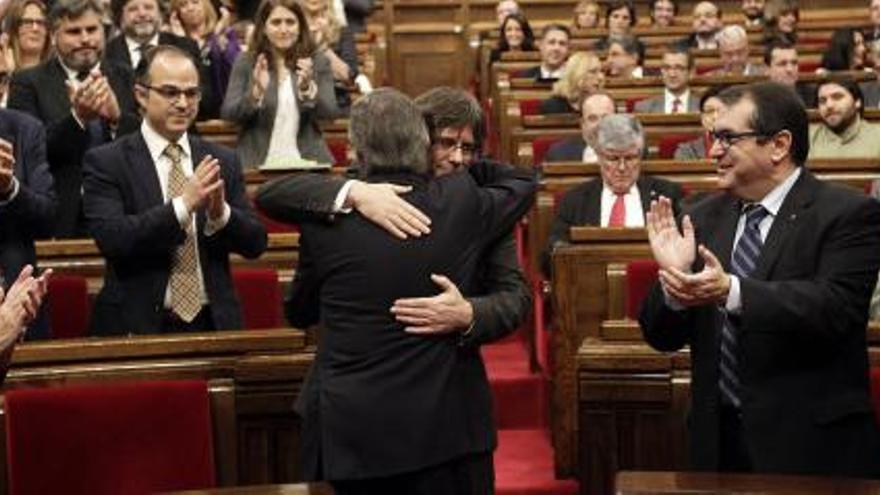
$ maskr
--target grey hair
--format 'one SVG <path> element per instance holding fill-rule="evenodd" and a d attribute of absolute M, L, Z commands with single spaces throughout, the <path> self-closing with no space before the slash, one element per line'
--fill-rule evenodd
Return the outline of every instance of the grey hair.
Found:
<path fill-rule="evenodd" d="M 600 121 L 597 129 L 596 140 L 596 147 L 601 151 L 627 149 L 637 145 L 640 152 L 644 149 L 644 133 L 643 128 L 638 119 L 629 114 L 612 114 L 604 116 Z"/>
<path fill-rule="evenodd" d="M 430 172 L 428 154 L 430 142 L 427 127 L 421 112 L 410 98 L 397 90 L 390 88 L 379 88 L 355 102 L 351 110 L 349 132 L 350 140 L 357 157 L 362 175 L 397 172 L 426 174 Z"/>
<path fill-rule="evenodd" d="M 728 25 L 721 29 L 716 36 L 716 40 L 718 44 L 726 44 L 735 42 L 743 39 L 747 39 L 747 34 L 744 28 L 736 23 L 731 25 Z"/>

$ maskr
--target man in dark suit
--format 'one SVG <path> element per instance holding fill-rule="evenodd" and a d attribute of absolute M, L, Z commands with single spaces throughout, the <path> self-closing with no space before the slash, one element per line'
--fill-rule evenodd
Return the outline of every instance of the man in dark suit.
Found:
<path fill-rule="evenodd" d="M 147 49 L 160 45 L 170 45 L 178 47 L 190 54 L 196 62 L 200 75 L 200 84 L 202 95 L 199 105 L 198 119 L 218 117 L 222 95 L 215 95 L 212 87 L 210 73 L 202 64 L 198 45 L 191 39 L 160 30 L 162 18 L 158 0 L 112 0 L 110 5 L 114 20 L 119 28 L 120 34 L 108 42 L 105 56 L 105 60 L 112 65 L 129 74 L 133 73 Z"/>
<path fill-rule="evenodd" d="M 331 224 L 311 222 L 302 224 L 301 257 L 287 313 L 296 325 L 314 324 L 319 318 L 325 329 L 298 409 L 303 412 L 305 479 L 328 479 L 338 495 L 373 493 L 442 494 L 489 494 L 493 489 L 492 452 L 495 442 L 488 383 L 472 331 L 456 329 L 439 332 L 398 323 L 388 309 L 399 297 L 431 296 L 435 290 L 429 276 L 440 273 L 468 291 L 477 273 L 478 255 L 488 244 L 506 232 L 529 207 L 535 184 L 532 171 L 485 166 L 482 161 L 464 173 L 453 173 L 430 181 L 429 136 L 420 111 L 409 99 L 394 89 L 382 88 L 364 97 L 353 105 L 350 132 L 362 175 L 369 182 L 387 181 L 413 187 L 405 199 L 432 218 L 430 235 L 404 241 L 388 235 L 360 215 L 344 215 Z M 484 174 L 495 175 L 483 189 L 477 187 L 473 177 Z"/>
<path fill-rule="evenodd" d="M 769 82 L 731 88 L 719 95 L 726 107 L 715 122 L 715 140 L 710 153 L 718 163 L 720 191 L 697 204 L 682 220 L 680 232 L 667 199 L 655 202 L 647 216 L 650 245 L 660 268 L 659 281 L 643 305 L 640 322 L 646 342 L 660 351 L 674 351 L 689 345 L 691 361 L 690 455 L 694 468 L 708 470 L 814 474 L 832 476 L 873 477 L 880 473 L 880 446 L 869 394 L 866 334 L 869 300 L 880 266 L 880 203 L 849 188 L 820 181 L 803 166 L 809 151 L 807 114 L 792 89 Z"/>
<path fill-rule="evenodd" d="M 538 81 L 551 82 L 558 80 L 562 75 L 569 55 L 571 34 L 569 28 L 560 24 L 548 24 L 542 31 L 541 39 L 538 46 L 541 56 L 541 64 L 537 66 L 518 72 L 517 77 L 534 79 Z"/>
<path fill-rule="evenodd" d="M 51 236 L 56 207 L 52 178 L 46 158 L 46 136 L 42 125 L 34 117 L 11 110 L 0 110 L 0 274 L 5 279 L 2 287 L 7 288 L 14 278 L 27 264 L 36 266 L 35 239 Z M 48 325 L 42 313 L 35 321 L 27 335 L 30 340 L 49 337 Z"/>
<path fill-rule="evenodd" d="M 107 142 L 114 136 L 136 127 L 137 117 L 124 111 L 125 107 L 134 108 L 130 81 L 113 69 L 99 64 L 104 45 L 100 3 L 96 0 L 59 0 L 54 3 L 49 15 L 56 56 L 35 67 L 18 72 L 13 76 L 8 103 L 9 108 L 25 112 L 35 117 L 45 125 L 48 160 L 54 180 L 59 206 L 54 231 L 55 237 L 84 237 L 85 231 L 81 212 L 82 158 L 88 148 Z"/>
<path fill-rule="evenodd" d="M 567 138 L 554 143 L 550 147 L 544 157 L 544 162 L 569 161 L 574 161 L 586 163 L 595 163 L 598 159 L 595 148 L 595 141 L 596 131 L 602 118 L 616 112 L 614 101 L 608 93 L 596 92 L 585 98 L 581 104 L 581 135 Z"/>
<path fill-rule="evenodd" d="M 570 227 L 589 225 L 604 227 L 640 227 L 645 225 L 644 216 L 652 201 L 662 196 L 672 198 L 676 205 L 683 196 L 680 186 L 667 180 L 640 175 L 640 163 L 645 144 L 643 127 L 632 115 L 619 114 L 606 116 L 600 121 L 596 133 L 596 139 L 601 179 L 591 180 L 570 189 L 563 197 L 558 208 L 543 257 L 543 267 L 545 274 L 549 274 L 550 256 L 557 243 L 568 242 Z"/>
<path fill-rule="evenodd" d="M 417 324 L 410 314 L 426 311 L 431 316 L 422 325 L 442 329 L 472 330 L 476 342 L 487 343 L 503 337 L 517 328 L 525 319 L 531 307 L 530 289 L 519 266 L 512 230 L 481 253 L 479 283 L 476 291 L 463 296 L 459 288 L 444 276 L 438 283 L 442 292 L 429 298 L 406 298 L 396 302 L 392 311 L 403 324 Z M 348 180 L 324 174 L 298 174 L 269 182 L 261 187 L 257 196 L 257 207 L 274 219 L 292 224 L 308 220 L 331 221 L 348 206 L 399 237 L 419 236 L 430 232 L 429 221 L 424 215 L 394 192 L 394 186 Z M 415 102 L 419 109 L 434 125 L 431 150 L 434 177 L 441 177 L 451 173 L 462 173 L 477 160 L 482 145 L 485 129 L 481 107 L 471 95 L 461 89 L 439 86 L 417 97 Z"/>
<path fill-rule="evenodd" d="M 103 286 L 95 302 L 92 319 L 93 332 L 99 335 L 241 328 L 240 308 L 234 294 L 229 266 L 229 253 L 234 252 L 249 258 L 258 257 L 267 247 L 267 234 L 246 200 L 240 166 L 232 152 L 186 134 L 195 117 L 199 93 L 198 72 L 189 54 L 173 46 L 161 46 L 150 52 L 136 74 L 135 95 L 145 114 L 140 130 L 87 153 L 84 163 L 84 210 L 90 229 L 108 265 Z"/>
<path fill-rule="evenodd" d="M 662 58 L 661 73 L 664 85 L 664 94 L 642 100 L 636 103 L 634 107 L 634 113 L 654 113 L 671 114 L 695 112 L 699 112 L 699 100 L 690 92 L 689 83 L 693 70 L 693 58 L 690 54 L 689 50 L 674 44 L 663 53 Z"/>

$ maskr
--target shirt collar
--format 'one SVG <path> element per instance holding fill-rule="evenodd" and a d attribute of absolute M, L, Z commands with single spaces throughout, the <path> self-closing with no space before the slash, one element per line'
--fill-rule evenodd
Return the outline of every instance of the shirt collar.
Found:
<path fill-rule="evenodd" d="M 669 101 L 671 107 L 671 102 L 677 98 L 681 101 L 681 105 L 686 108 L 689 97 L 689 88 L 684 91 L 680 96 L 676 96 L 670 92 L 667 88 L 664 88 L 665 97 L 665 101 Z"/>
<path fill-rule="evenodd" d="M 784 200 L 802 172 L 802 166 L 796 166 L 786 179 L 769 193 L 759 202 L 769 213 L 775 217 L 781 207 Z"/>
<path fill-rule="evenodd" d="M 146 144 L 151 157 L 155 164 L 163 154 L 165 150 L 171 142 L 159 134 L 151 127 L 146 119 L 144 119 L 141 126 L 141 132 Z M 187 133 L 184 133 L 177 142 L 181 147 L 185 157 L 191 157 L 191 151 Z"/>
<path fill-rule="evenodd" d="M 157 31 L 152 38 L 145 43 L 140 43 L 129 37 L 125 35 L 124 39 L 128 48 L 130 52 L 138 50 L 140 46 L 145 44 L 154 46 L 158 46 L 159 42 L 159 32 Z"/>
<path fill-rule="evenodd" d="M 62 59 L 58 56 L 58 61 L 66 75 L 68 80 L 77 81 L 78 83 L 78 72 L 72 69 L 65 65 Z M 88 70 L 90 72 L 100 65 L 100 61 Z"/>
<path fill-rule="evenodd" d="M 617 196 L 603 181 L 603 187 L 602 194 L 607 197 L 614 198 Z M 630 196 L 635 194 L 638 192 L 637 185 L 637 181 L 631 185 L 628 191 L 623 196 Z"/>

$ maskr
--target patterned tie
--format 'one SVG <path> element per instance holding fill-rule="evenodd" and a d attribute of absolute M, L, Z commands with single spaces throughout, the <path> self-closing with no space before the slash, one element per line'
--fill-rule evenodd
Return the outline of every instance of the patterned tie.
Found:
<path fill-rule="evenodd" d="M 625 227 L 626 209 L 623 194 L 618 194 L 612 207 L 608 225 L 610 227 Z"/>
<path fill-rule="evenodd" d="M 759 228 L 759 224 L 769 212 L 762 206 L 758 204 L 752 204 L 745 208 L 746 221 L 744 230 L 737 243 L 733 253 L 731 263 L 732 273 L 742 279 L 748 277 L 754 269 L 763 245 Z M 738 323 L 731 320 L 725 313 L 722 329 L 720 368 L 720 378 L 719 382 L 723 400 L 738 408 L 741 404 L 741 384 L 739 378 L 737 343 Z"/>
<path fill-rule="evenodd" d="M 195 233 L 190 221 L 186 228 L 186 240 L 176 248 L 173 258 L 170 278 L 171 310 L 186 322 L 192 322 L 201 309 L 200 287 L 197 268 L 198 261 L 195 240 Z M 171 160 L 172 165 L 168 175 L 168 198 L 174 198 L 179 196 L 183 193 L 187 180 L 182 166 L 183 150 L 179 144 L 171 143 L 166 148 L 163 154 Z"/>
<path fill-rule="evenodd" d="M 672 103 L 672 112 L 673 114 L 677 114 L 681 112 L 682 105 L 682 101 L 678 98 L 675 98 Z"/>

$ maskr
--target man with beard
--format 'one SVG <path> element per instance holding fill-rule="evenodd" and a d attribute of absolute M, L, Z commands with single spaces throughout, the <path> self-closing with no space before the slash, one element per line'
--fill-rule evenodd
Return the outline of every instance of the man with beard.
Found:
<path fill-rule="evenodd" d="M 692 21 L 693 33 L 679 41 L 679 44 L 690 49 L 716 49 L 718 46 L 715 37 L 722 26 L 721 17 L 721 12 L 717 5 L 710 1 L 702 1 L 695 5 L 692 12 Z"/>
<path fill-rule="evenodd" d="M 745 23 L 747 27 L 759 27 L 763 26 L 764 20 L 764 7 L 765 3 L 764 0 L 742 0 L 741 5 L 742 14 L 747 18 Z"/>
<path fill-rule="evenodd" d="M 82 159 L 87 149 L 109 141 L 115 136 L 135 128 L 139 118 L 123 109 L 134 109 L 130 80 L 116 69 L 99 63 L 104 47 L 103 28 L 101 22 L 102 7 L 98 0 L 57 0 L 48 15 L 56 56 L 35 67 L 16 73 L 11 84 L 8 107 L 30 114 L 42 121 L 46 129 L 47 157 L 54 180 L 59 207 L 54 229 L 55 237 L 81 237 L 86 234 L 81 212 Z"/>
<path fill-rule="evenodd" d="M 818 84 L 817 100 L 821 123 L 813 125 L 810 131 L 810 158 L 880 158 L 880 127 L 863 119 L 863 97 L 858 84 L 850 78 L 825 81 Z"/>
<path fill-rule="evenodd" d="M 106 60 L 130 74 L 135 70 L 146 49 L 160 45 L 171 45 L 182 49 L 191 55 L 198 65 L 202 95 L 199 106 L 198 118 L 202 119 L 216 117 L 219 111 L 219 97 L 212 92 L 210 75 L 202 64 L 199 49 L 195 42 L 187 38 L 161 31 L 161 12 L 158 0 L 112 0 L 111 7 L 113 18 L 122 33 L 107 43 Z"/>

